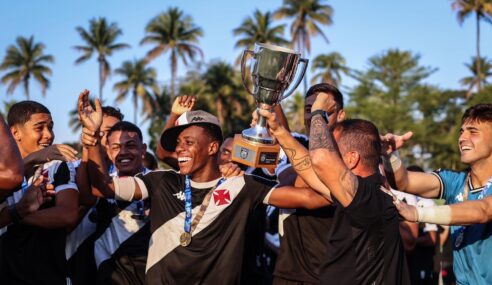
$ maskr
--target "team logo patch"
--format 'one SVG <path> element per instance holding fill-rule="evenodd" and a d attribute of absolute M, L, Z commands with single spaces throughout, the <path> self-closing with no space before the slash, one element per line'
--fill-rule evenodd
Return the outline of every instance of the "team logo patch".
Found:
<path fill-rule="evenodd" d="M 246 159 L 248 157 L 249 151 L 249 150 L 245 148 L 241 148 L 240 155 L 240 156 L 242 159 Z"/>
<path fill-rule="evenodd" d="M 229 204 L 231 201 L 229 190 L 225 189 L 220 189 L 222 190 L 215 190 L 213 194 L 214 201 L 216 206 L 225 205 L 225 204 Z"/>

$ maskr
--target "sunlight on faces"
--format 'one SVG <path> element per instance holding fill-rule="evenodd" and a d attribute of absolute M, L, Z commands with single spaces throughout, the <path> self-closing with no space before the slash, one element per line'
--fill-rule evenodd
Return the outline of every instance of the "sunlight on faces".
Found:
<path fill-rule="evenodd" d="M 225 139 L 220 148 L 218 165 L 221 165 L 232 161 L 232 152 L 233 142 L 233 138 L 228 138 L 226 139 Z"/>
<path fill-rule="evenodd" d="M 40 150 L 53 144 L 54 137 L 53 128 L 53 123 L 51 115 L 46 113 L 37 113 L 31 115 L 29 120 L 25 123 L 23 125 L 19 124 L 11 127 L 11 131 L 16 141 L 23 158 L 32 153 Z"/>
<path fill-rule="evenodd" d="M 104 146 L 108 145 L 107 144 L 107 134 L 108 132 L 111 128 L 113 126 L 120 121 L 118 118 L 111 116 L 104 115 L 103 118 L 102 123 L 100 127 L 100 131 L 102 132 L 101 143 Z"/>
<path fill-rule="evenodd" d="M 176 151 L 178 159 L 178 164 L 180 169 L 180 173 L 184 175 L 194 175 L 198 172 L 203 170 L 207 163 L 209 162 L 210 156 L 216 155 L 218 148 L 218 142 L 213 142 L 209 136 L 206 133 L 202 127 L 192 125 L 181 132 L 178 137 L 175 151 Z"/>
<path fill-rule="evenodd" d="M 108 144 L 107 151 L 109 157 L 118 170 L 118 176 L 132 176 L 140 172 L 142 168 L 142 161 L 146 152 L 146 145 L 142 143 L 136 132 L 124 131 L 117 130 L 119 131 L 113 131 L 108 138 Z"/>
<path fill-rule="evenodd" d="M 460 135 L 458 141 L 462 163 L 471 164 L 484 160 L 492 160 L 492 123 L 488 122 L 466 121 L 462 126 L 460 130 Z"/>

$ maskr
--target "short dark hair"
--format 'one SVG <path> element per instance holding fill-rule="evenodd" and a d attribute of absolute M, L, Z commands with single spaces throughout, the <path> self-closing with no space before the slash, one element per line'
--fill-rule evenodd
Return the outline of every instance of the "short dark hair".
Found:
<path fill-rule="evenodd" d="M 142 163 L 144 166 L 145 167 L 150 170 L 154 170 L 158 168 L 158 163 L 154 155 L 148 151 L 147 151 L 143 160 Z"/>
<path fill-rule="evenodd" d="M 348 119 L 337 123 L 334 127 L 334 130 L 341 130 L 341 135 L 338 144 L 348 151 L 356 151 L 359 153 L 361 161 L 366 166 L 377 169 L 380 161 L 381 149 L 381 143 L 378 129 L 372 122 L 360 119 Z"/>
<path fill-rule="evenodd" d="M 48 108 L 40 103 L 33 101 L 26 100 L 16 103 L 12 105 L 9 111 L 7 116 L 7 120 L 9 127 L 19 124 L 23 125 L 30 119 L 31 115 L 36 114 L 51 114 Z"/>
<path fill-rule="evenodd" d="M 478 104 L 471 107 L 466 110 L 462 117 L 462 124 L 466 123 L 467 122 L 477 122 L 481 123 L 483 122 L 492 123 L 492 104 L 487 104 L 483 103 L 485 104 Z"/>
<path fill-rule="evenodd" d="M 320 93 L 325 93 L 330 94 L 334 97 L 334 101 L 335 101 L 339 110 L 343 109 L 344 104 L 343 101 L 343 96 L 339 89 L 333 85 L 326 83 L 320 83 L 314 85 L 310 87 L 306 93 L 306 94 L 305 98 L 309 97 L 313 95 L 317 95 Z"/>
<path fill-rule="evenodd" d="M 113 132 L 117 131 L 136 132 L 141 142 L 143 142 L 143 136 L 141 131 L 139 127 L 132 123 L 127 121 L 120 121 L 111 127 L 107 133 L 107 138 L 109 138 Z"/>
<path fill-rule="evenodd" d="M 103 106 L 102 109 L 103 115 L 113 117 L 118 119 L 123 122 L 124 116 L 119 109 L 111 106 Z"/>

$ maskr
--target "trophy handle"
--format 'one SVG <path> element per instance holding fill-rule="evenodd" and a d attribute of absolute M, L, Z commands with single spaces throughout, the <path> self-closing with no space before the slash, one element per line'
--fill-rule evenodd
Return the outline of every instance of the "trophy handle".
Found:
<path fill-rule="evenodd" d="M 241 59 L 241 75 L 243 86 L 245 87 L 246 91 L 252 95 L 254 95 L 254 93 L 250 90 L 246 81 L 245 74 L 245 64 L 247 55 L 250 54 L 252 57 L 254 54 L 255 53 L 251 50 L 244 50 Z"/>
<path fill-rule="evenodd" d="M 293 84 L 291 89 L 285 92 L 281 99 L 279 101 L 283 100 L 292 94 L 296 89 L 301 82 L 304 76 L 308 66 L 309 59 L 306 59 L 302 58 L 298 60 L 303 64 L 303 66 L 302 70 L 300 74 L 301 74 L 297 79 L 297 81 Z"/>

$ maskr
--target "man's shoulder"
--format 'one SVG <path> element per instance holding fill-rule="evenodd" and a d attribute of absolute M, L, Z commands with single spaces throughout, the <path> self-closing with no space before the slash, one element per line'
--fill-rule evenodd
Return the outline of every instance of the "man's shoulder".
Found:
<path fill-rule="evenodd" d="M 172 169 L 158 169 L 160 170 L 145 171 L 141 171 L 143 172 L 137 174 L 136 177 L 143 179 L 149 179 L 153 180 L 158 179 L 176 179 L 181 177 L 182 175 L 180 174 L 176 171 Z"/>
<path fill-rule="evenodd" d="M 447 169 L 437 169 L 430 173 L 432 173 L 436 175 L 445 182 L 449 180 L 458 181 L 465 181 L 469 171 L 459 171 Z"/>

